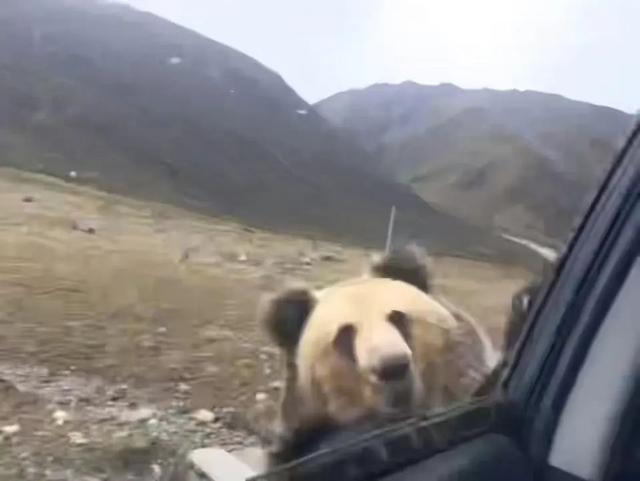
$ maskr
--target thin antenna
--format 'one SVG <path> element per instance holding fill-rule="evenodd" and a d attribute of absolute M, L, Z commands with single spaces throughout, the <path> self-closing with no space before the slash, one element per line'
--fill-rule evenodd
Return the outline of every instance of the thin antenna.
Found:
<path fill-rule="evenodd" d="M 389 253 L 391 246 L 393 231 L 395 220 L 396 207 L 393 205 L 391 211 L 388 226 L 388 228 L 385 249 L 385 253 Z"/>

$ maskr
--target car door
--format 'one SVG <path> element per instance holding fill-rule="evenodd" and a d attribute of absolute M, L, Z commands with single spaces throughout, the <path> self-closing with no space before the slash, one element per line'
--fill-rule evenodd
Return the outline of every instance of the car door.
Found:
<path fill-rule="evenodd" d="M 624 420 L 636 392 L 634 376 L 607 383 L 595 377 L 591 384 L 602 382 L 602 393 L 596 388 L 587 389 L 593 372 L 602 372 L 601 358 L 610 359 L 625 356 L 603 356 L 602 345 L 616 348 L 609 332 L 625 335 L 624 324 L 634 312 L 628 305 L 640 296 L 640 276 L 635 277 L 640 239 L 640 124 L 635 129 L 614 163 L 558 264 L 555 273 L 544 284 L 531 307 L 526 325 L 497 388 L 484 398 L 437 413 L 404 420 L 377 430 L 345 432 L 328 441 L 312 455 L 251 478 L 256 481 L 281 479 L 330 480 L 386 479 L 390 481 L 491 480 L 543 480 L 547 481 L 604 479 L 617 469 L 610 463 L 626 447 L 619 445 L 625 434 Z M 629 373 L 636 366 L 633 354 L 638 339 L 626 343 L 626 364 L 620 360 L 611 373 Z M 579 441 L 590 448 L 590 458 L 598 457 L 597 463 L 581 462 L 581 454 L 571 447 Z M 613 403 L 610 410 L 587 409 L 608 402 Z M 591 426 L 598 419 L 600 432 Z M 595 391 L 598 402 L 592 402 Z"/>

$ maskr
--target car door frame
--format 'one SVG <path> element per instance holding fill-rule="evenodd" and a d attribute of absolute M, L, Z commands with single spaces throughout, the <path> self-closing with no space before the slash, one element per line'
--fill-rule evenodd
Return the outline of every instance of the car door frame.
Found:
<path fill-rule="evenodd" d="M 638 236 L 638 209 L 640 194 L 640 125 L 638 123 L 616 159 L 578 228 L 557 268 L 555 276 L 549 280 L 532 306 L 526 328 L 513 355 L 512 367 L 506 374 L 503 384 L 506 399 L 514 416 L 514 424 L 518 426 L 516 436 L 538 466 L 545 466 L 559 417 L 591 344 L 605 316 L 633 263 L 640 240 Z"/>

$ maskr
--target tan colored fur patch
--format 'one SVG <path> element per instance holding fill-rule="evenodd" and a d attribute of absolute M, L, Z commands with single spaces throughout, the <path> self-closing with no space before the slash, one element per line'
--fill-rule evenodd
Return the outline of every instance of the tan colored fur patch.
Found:
<path fill-rule="evenodd" d="M 423 393 L 425 385 L 428 398 L 418 399 L 421 404 L 441 404 L 445 387 L 440 360 L 444 358 L 450 332 L 457 327 L 457 321 L 442 305 L 420 290 L 403 282 L 382 278 L 359 278 L 340 283 L 319 292 L 318 302 L 308 319 L 298 347 L 296 362 L 298 373 L 298 386 L 306 407 L 310 409 L 309 415 L 324 417 L 347 423 L 367 413 L 380 411 L 380 400 L 376 395 L 361 368 L 338 356 L 332 349 L 332 341 L 341 326 L 352 323 L 356 328 L 356 349 L 360 355 L 359 360 L 361 364 L 367 364 L 362 351 L 358 349 L 358 335 L 367 348 L 372 338 L 367 339 L 367 334 L 380 338 L 386 328 L 390 332 L 385 336 L 390 339 L 395 332 L 398 342 L 404 342 L 388 320 L 389 313 L 395 309 L 404 312 L 410 319 L 416 386 L 416 392 Z M 317 387 L 323 392 L 318 396 Z"/>

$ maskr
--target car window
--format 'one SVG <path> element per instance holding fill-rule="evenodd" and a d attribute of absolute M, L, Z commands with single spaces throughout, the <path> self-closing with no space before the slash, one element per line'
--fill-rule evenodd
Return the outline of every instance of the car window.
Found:
<path fill-rule="evenodd" d="M 437 1 L 397 0 L 302 2 L 123 0 L 4 0 L 0 13 L 0 480 L 159 479 L 168 472 L 171 460 L 196 447 L 215 446 L 230 450 L 267 447 L 274 465 L 298 459 L 321 441 L 354 429 L 370 434 L 398 419 L 414 421 L 454 409 L 465 409 L 497 387 L 532 306 L 631 128 L 640 99 L 635 89 L 640 71 L 629 69 L 623 55 L 639 13 L 636 3 L 618 0 L 603 5 L 569 2 Z"/>

